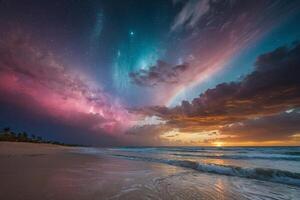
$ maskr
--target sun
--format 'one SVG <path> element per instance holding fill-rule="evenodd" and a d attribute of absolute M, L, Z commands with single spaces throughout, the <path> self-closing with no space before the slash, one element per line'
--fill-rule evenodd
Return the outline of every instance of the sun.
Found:
<path fill-rule="evenodd" d="M 217 147 L 222 147 L 223 146 L 223 142 L 217 141 L 218 142 L 214 142 L 213 145 Z"/>

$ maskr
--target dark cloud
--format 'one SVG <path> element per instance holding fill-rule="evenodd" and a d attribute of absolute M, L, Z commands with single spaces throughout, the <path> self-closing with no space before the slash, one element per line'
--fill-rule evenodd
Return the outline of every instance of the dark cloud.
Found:
<path fill-rule="evenodd" d="M 124 144 L 123 140 L 108 134 L 98 129 L 92 129 L 91 127 L 97 126 L 99 122 L 105 123 L 105 119 L 98 115 L 80 113 L 74 112 L 69 114 L 68 118 L 64 117 L 49 115 L 41 105 L 32 98 L 26 95 L 8 93 L 1 91 L 0 106 L 1 113 L 0 118 L 0 122 L 1 128 L 9 126 L 13 130 L 17 132 L 25 131 L 31 134 L 39 135 L 46 139 L 61 141 L 68 143 L 78 144 L 95 145 L 107 146 L 108 145 L 120 145 Z"/>
<path fill-rule="evenodd" d="M 178 65 L 173 66 L 169 64 L 162 61 L 157 61 L 157 65 L 153 66 L 146 70 L 142 69 L 136 72 L 130 73 L 129 75 L 133 83 L 134 83 L 140 86 L 146 86 L 150 87 L 157 86 L 161 84 L 173 84 L 177 83 L 183 79 L 185 71 L 188 69 L 188 64 L 184 64 Z"/>
<path fill-rule="evenodd" d="M 261 118 L 253 119 L 224 126 L 221 130 L 223 135 L 228 135 L 231 141 L 234 140 L 262 141 L 283 140 L 292 140 L 293 136 L 300 133 L 300 109 L 289 112 L 291 113 L 285 112 L 281 113 L 277 115 L 269 116 Z"/>
<path fill-rule="evenodd" d="M 202 117 L 219 116 L 245 118 L 276 113 L 289 108 L 300 106 L 300 66 L 300 45 L 298 44 L 291 47 L 282 47 L 277 49 L 272 52 L 259 56 L 255 64 L 255 70 L 239 82 L 223 83 L 218 85 L 213 89 L 209 89 L 191 102 L 183 101 L 181 105 L 171 109 L 157 107 L 153 109 L 163 116 L 175 116 L 177 115 L 189 117 Z"/>
<path fill-rule="evenodd" d="M 217 85 L 214 89 L 209 89 L 191 102 L 183 101 L 181 105 L 173 108 L 157 107 L 145 108 L 142 112 L 152 115 L 156 115 L 168 121 L 167 124 L 172 128 L 176 127 L 183 131 L 194 131 L 219 129 L 221 127 L 225 127 L 233 123 L 247 121 L 248 125 L 244 128 L 245 133 L 249 127 L 255 124 L 265 123 L 276 119 L 274 118 L 266 118 L 263 122 L 255 121 L 248 121 L 249 120 L 276 115 L 279 113 L 288 109 L 300 107 L 300 45 L 296 43 L 291 46 L 281 47 L 271 52 L 259 56 L 256 61 L 254 71 L 238 82 L 224 83 Z M 264 135 L 269 134 L 269 139 L 272 138 L 273 129 L 268 129 L 270 126 L 265 125 L 265 130 L 256 132 Z M 276 122 L 279 126 L 289 126 L 295 122 L 295 120 L 290 120 L 290 124 L 281 122 L 279 117 Z M 227 132 L 232 129 L 228 128 L 223 130 Z M 290 134 L 292 133 L 286 130 L 285 134 Z M 294 126 L 298 131 L 299 126 Z M 282 130 L 279 134 L 284 134 Z M 275 138 L 277 133 L 273 133 Z M 257 135 L 254 133 L 253 138 Z"/>
<path fill-rule="evenodd" d="M 246 1 L 224 0 L 198 0 L 200 1 L 190 0 L 184 1 L 176 1 L 176 7 L 181 8 L 170 27 L 170 33 L 176 35 L 175 40 L 172 44 L 172 51 L 169 52 L 173 58 L 179 58 L 189 63 L 191 67 L 187 71 L 188 79 L 174 87 L 167 87 L 163 92 L 164 98 L 168 99 L 166 102 L 177 94 L 179 88 L 192 88 L 197 84 L 201 84 L 207 78 L 211 77 L 227 67 L 226 63 L 235 57 L 250 45 L 255 44 L 277 24 L 291 15 L 299 8 L 300 4 L 295 1 L 268 1 Z"/>
<path fill-rule="evenodd" d="M 126 132 L 126 138 L 123 138 L 127 140 L 129 144 L 134 145 L 147 145 L 145 146 L 152 145 L 162 145 L 164 144 L 160 137 L 161 134 L 169 130 L 169 128 L 163 125 L 146 125 L 142 126 L 135 126 L 130 129 Z"/>

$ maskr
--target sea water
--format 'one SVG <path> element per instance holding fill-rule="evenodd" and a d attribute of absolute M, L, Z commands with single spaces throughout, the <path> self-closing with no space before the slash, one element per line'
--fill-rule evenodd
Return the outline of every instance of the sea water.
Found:
<path fill-rule="evenodd" d="M 155 163 L 162 166 L 163 170 L 176 168 L 180 169 L 178 172 L 166 177 L 153 177 L 154 181 L 150 181 L 143 183 L 154 190 L 150 191 L 153 195 L 159 191 L 164 191 L 155 198 L 168 199 L 300 199 L 300 147 L 124 147 L 120 148 L 93 149 L 95 148 L 85 149 L 90 153 L 97 154 L 124 160 L 137 162 Z M 130 187 L 120 192 L 119 197 L 133 191 L 138 191 L 138 188 L 134 188 Z"/>

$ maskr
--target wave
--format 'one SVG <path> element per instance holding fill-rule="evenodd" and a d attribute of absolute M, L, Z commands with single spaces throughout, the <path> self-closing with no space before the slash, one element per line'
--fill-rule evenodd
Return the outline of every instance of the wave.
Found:
<path fill-rule="evenodd" d="M 110 150 L 114 150 L 126 152 L 137 152 L 141 153 L 146 152 L 144 153 L 153 152 L 208 152 L 211 150 L 203 148 L 198 148 L 200 147 L 195 148 L 189 147 L 191 148 L 186 148 L 180 147 L 182 148 L 170 147 L 158 147 L 160 148 L 152 147 L 124 147 L 120 148 L 110 148 Z"/>
<path fill-rule="evenodd" d="M 257 179 L 258 180 L 273 182 L 292 185 L 300 187 L 300 173 L 296 173 L 288 171 L 280 170 L 276 169 L 256 168 L 244 168 L 236 166 L 224 165 L 210 164 L 206 164 L 193 161 L 185 160 L 172 160 L 156 158 L 148 157 L 133 156 L 118 154 L 114 154 L 111 156 L 119 157 L 132 160 L 138 160 L 143 161 L 160 163 L 187 168 L 195 170 L 202 172 L 217 174 L 221 175 L 234 176 L 245 178 Z"/>
<path fill-rule="evenodd" d="M 296 161 L 300 161 L 300 157 L 294 154 L 287 154 L 287 156 L 269 155 L 271 154 L 261 155 L 208 155 L 190 154 L 179 154 L 175 153 L 171 155 L 173 155 L 177 156 L 196 157 L 210 158 L 217 159 L 254 159 L 273 160 L 281 160 Z"/>
<path fill-rule="evenodd" d="M 190 153 L 211 153 L 209 152 L 218 153 L 226 152 L 241 153 L 250 153 L 254 152 L 268 155 L 272 154 L 298 156 L 300 156 L 300 148 L 298 147 L 242 147 L 189 147 L 122 147 L 120 148 L 112 148 L 109 150 L 117 150 L 125 152 L 125 151 L 130 152 L 146 153 L 159 152 Z"/>
<path fill-rule="evenodd" d="M 300 156 L 300 152 L 298 150 L 297 152 L 295 151 L 296 152 L 292 151 L 290 152 L 284 152 L 283 154 L 289 155 Z"/>

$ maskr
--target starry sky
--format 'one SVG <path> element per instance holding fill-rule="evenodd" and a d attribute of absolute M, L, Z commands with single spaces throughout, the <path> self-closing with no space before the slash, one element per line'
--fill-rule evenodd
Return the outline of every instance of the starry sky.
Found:
<path fill-rule="evenodd" d="M 109 0 L 23 0 L 0 0 L 0 124 L 3 128 L 8 126 L 17 131 L 24 131 L 49 139 L 72 143 L 106 146 L 123 145 L 213 145 L 300 145 L 300 26 L 300 1 L 274 0 L 158 0 Z"/>

